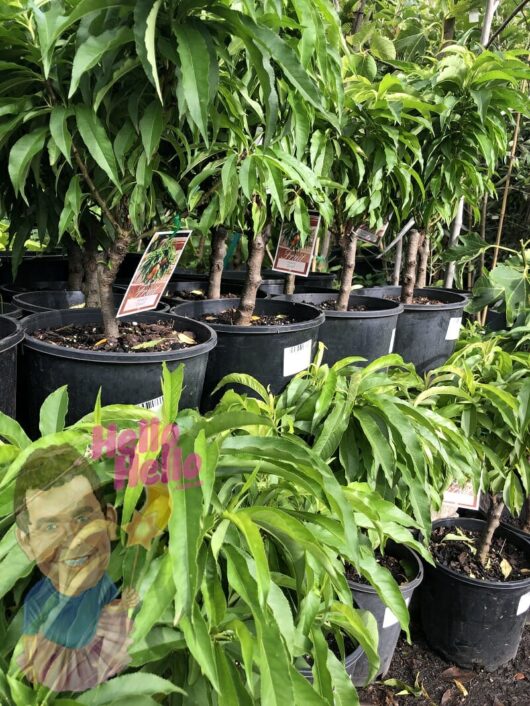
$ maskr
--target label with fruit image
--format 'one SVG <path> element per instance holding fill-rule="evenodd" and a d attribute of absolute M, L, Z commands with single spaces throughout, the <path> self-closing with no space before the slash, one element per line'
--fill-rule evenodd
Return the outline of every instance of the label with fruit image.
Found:
<path fill-rule="evenodd" d="M 182 230 L 180 231 L 162 231 L 155 233 L 142 257 L 119 308 L 117 316 L 120 317 L 155 309 L 158 305 L 168 283 L 171 278 L 191 234 L 191 230 Z"/>
<path fill-rule="evenodd" d="M 321 219 L 318 213 L 310 212 L 310 233 L 303 245 L 300 234 L 292 224 L 285 225 L 281 232 L 272 269 L 275 271 L 307 277 L 309 274 L 318 232 Z"/>

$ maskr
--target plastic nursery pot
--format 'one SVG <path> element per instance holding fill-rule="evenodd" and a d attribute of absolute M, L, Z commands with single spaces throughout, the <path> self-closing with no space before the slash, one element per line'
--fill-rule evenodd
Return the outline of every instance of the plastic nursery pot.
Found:
<path fill-rule="evenodd" d="M 493 308 L 489 308 L 486 317 L 486 328 L 490 331 L 502 331 L 507 329 L 507 325 L 506 312 L 498 311 Z"/>
<path fill-rule="evenodd" d="M 525 539 L 530 541 L 530 534 L 515 525 L 511 524 L 513 520 L 508 509 L 504 508 L 501 522 L 501 526 L 506 528 Z M 458 517 L 485 520 L 487 516 L 485 510 L 481 509 L 475 510 L 467 508 L 458 508 Z M 524 522 L 526 518 L 525 509 L 524 507 L 520 516 L 520 521 Z"/>
<path fill-rule="evenodd" d="M 57 328 L 71 324 L 101 324 L 101 311 L 97 309 L 68 310 L 63 310 L 34 314 L 21 321 L 26 333 L 21 360 L 21 369 L 19 393 L 24 401 L 24 423 L 31 434 L 36 433 L 40 407 L 46 396 L 62 385 L 68 385 L 69 407 L 67 422 L 72 423 L 93 410 L 98 391 L 102 387 L 101 405 L 118 404 L 134 404 L 153 409 L 161 404 L 160 395 L 161 362 L 165 361 L 171 370 L 184 363 L 184 385 L 180 408 L 195 408 L 199 405 L 209 352 L 216 346 L 216 333 L 207 325 L 167 313 L 151 312 L 133 315 L 120 319 L 140 322 L 173 321 L 175 330 L 192 330 L 198 342 L 194 347 L 177 351 L 132 353 L 78 350 L 44 342 L 32 337 L 32 333 L 39 329 Z"/>
<path fill-rule="evenodd" d="M 29 283 L 25 286 L 13 284 L 4 285 L 0 286 L 0 295 L 4 301 L 10 302 L 16 294 L 27 292 L 34 291 L 60 291 L 68 289 L 68 283 L 65 281 L 60 281 L 56 282 L 52 281 L 39 281 L 41 280 Z"/>
<path fill-rule="evenodd" d="M 0 411 L 14 418 L 16 411 L 16 392 L 17 370 L 17 347 L 24 337 L 24 332 L 19 322 L 5 316 L 0 316 Z"/>
<path fill-rule="evenodd" d="M 262 275 L 262 280 L 260 286 L 260 290 L 268 296 L 281 295 L 284 291 L 285 286 L 283 276 L 279 273 L 274 273 L 275 276 L 268 276 Z M 230 287 L 231 284 L 238 283 L 244 283 L 247 274 L 246 270 L 223 270 L 222 284 Z"/>
<path fill-rule="evenodd" d="M 378 651 L 380 660 L 379 670 L 375 678 L 386 675 L 389 669 L 401 631 L 399 621 L 389 608 L 382 603 L 375 590 L 370 586 L 347 580 L 352 592 L 354 602 L 363 610 L 371 611 L 377 622 L 379 637 Z M 412 580 L 399 586 L 402 595 L 408 606 L 415 591 L 422 582 L 424 573 L 421 561 L 418 555 L 407 547 L 389 541 L 386 550 L 387 554 L 401 560 L 407 561 L 414 568 L 416 575 Z M 358 686 L 366 685 L 370 671 L 368 660 L 363 650 L 359 648 L 361 652 L 350 675 L 354 684 Z"/>
<path fill-rule="evenodd" d="M 253 376 L 275 394 L 281 392 L 294 375 L 309 366 L 316 352 L 319 328 L 324 321 L 324 314 L 313 307 L 304 304 L 285 302 L 274 299 L 262 299 L 256 301 L 255 314 L 287 314 L 296 318 L 296 323 L 281 325 L 251 326 L 236 326 L 206 322 L 217 332 L 218 344 L 210 356 L 206 373 L 202 403 L 203 410 L 212 409 L 227 388 L 211 396 L 212 392 L 222 378 L 230 373 L 240 373 Z M 230 308 L 237 308 L 239 304 L 238 298 L 187 302 L 176 306 L 171 311 L 180 316 L 199 319 L 204 315 L 217 313 Z M 250 396 L 256 396 L 249 388 L 232 384 L 231 388 Z"/>
<path fill-rule="evenodd" d="M 12 300 L 28 314 L 50 311 L 83 308 L 85 300 L 85 296 L 81 291 L 75 290 L 59 290 L 55 291 L 45 291 L 27 292 L 15 295 Z M 123 298 L 124 293 L 117 293 L 113 294 L 115 307 L 118 308 Z M 162 302 L 155 311 L 167 312 L 170 308 Z"/>
<path fill-rule="evenodd" d="M 330 273 L 310 272 L 307 277 L 305 277 L 298 275 L 295 276 L 295 292 L 300 291 L 298 287 L 314 287 L 331 288 L 336 278 L 335 273 Z M 263 269 L 261 275 L 265 278 L 281 279 L 285 281 L 287 274 L 270 269 Z"/>
<path fill-rule="evenodd" d="M 359 660 L 364 656 L 364 652 L 360 646 L 358 646 L 353 653 L 346 655 L 344 662 L 345 669 L 354 684 L 353 676 L 355 673 Z M 312 684 L 314 680 L 312 669 L 307 667 L 298 668 L 299 673 L 307 679 Z"/>
<path fill-rule="evenodd" d="M 203 300 L 207 298 L 208 288 L 208 283 L 201 280 L 194 281 L 190 281 L 170 282 L 165 291 L 163 299 L 171 304 L 172 303 L 190 301 Z M 234 282 L 230 283 L 224 282 L 221 286 L 221 294 L 226 295 L 231 294 L 239 297 L 243 289 L 243 282 Z M 203 293 L 203 298 L 197 298 L 182 296 L 182 293 L 189 293 L 194 291 Z M 260 289 L 257 294 L 258 298 L 262 298 L 267 295 Z"/>
<path fill-rule="evenodd" d="M 467 302 L 463 295 L 436 288 L 414 289 L 414 296 L 421 296 L 440 301 L 442 304 L 416 304 L 404 305 L 404 310 L 398 320 L 394 348 L 394 352 L 402 356 L 406 362 L 412 362 L 420 375 L 445 363 L 453 352 L 458 339 L 463 316 L 463 309 Z M 358 289 L 356 293 L 376 297 L 401 296 L 401 286 L 381 286 Z"/>
<path fill-rule="evenodd" d="M 350 306 L 361 305 L 366 307 L 367 311 L 350 311 L 342 312 L 330 310 L 324 311 L 325 321 L 319 331 L 319 340 L 325 344 L 324 362 L 330 365 L 349 356 L 360 356 L 366 358 L 366 362 L 358 365 L 365 365 L 379 357 L 392 352 L 399 315 L 403 312 L 403 306 L 396 302 L 374 297 L 351 295 L 349 299 Z M 336 290 L 333 294 L 319 293 L 307 293 L 281 296 L 274 299 L 279 300 L 307 303 L 318 308 L 323 302 L 339 298 Z"/>
<path fill-rule="evenodd" d="M 0 315 L 4 316 L 8 316 L 10 318 L 14 319 L 18 319 L 22 318 L 23 314 L 23 310 L 14 304 L 12 303 L 5 303 L 0 300 Z"/>
<path fill-rule="evenodd" d="M 433 567 L 424 562 L 425 578 L 420 593 L 420 603 L 421 619 L 426 639 L 431 647 L 449 661 L 465 668 L 481 667 L 489 671 L 495 670 L 516 656 L 530 603 L 530 578 L 506 583 L 472 579 L 439 564 Z M 481 532 L 486 524 L 481 519 L 441 519 L 433 523 L 433 529 L 440 527 L 461 528 Z M 507 539 L 512 545 L 523 549 L 530 558 L 530 541 L 503 525 L 497 530 L 496 536 Z"/>

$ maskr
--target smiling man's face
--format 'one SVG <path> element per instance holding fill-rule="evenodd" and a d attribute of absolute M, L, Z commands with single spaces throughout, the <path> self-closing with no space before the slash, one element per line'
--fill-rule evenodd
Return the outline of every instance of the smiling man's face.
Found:
<path fill-rule="evenodd" d="M 42 573 L 50 579 L 57 590 L 66 595 L 76 595 L 96 585 L 105 573 L 110 558 L 111 540 L 116 520 L 116 510 L 109 505 L 105 515 L 87 477 L 79 475 L 59 486 L 45 490 L 29 489 L 26 493 L 26 503 L 29 521 L 28 532 L 17 529 L 17 537 L 21 546 L 29 558 L 35 561 Z"/>

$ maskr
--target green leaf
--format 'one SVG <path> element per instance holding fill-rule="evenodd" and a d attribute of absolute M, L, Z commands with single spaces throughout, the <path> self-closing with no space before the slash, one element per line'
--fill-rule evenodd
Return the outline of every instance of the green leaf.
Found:
<path fill-rule="evenodd" d="M 68 385 L 59 388 L 48 396 L 43 403 L 40 410 L 40 417 L 39 428 L 42 436 L 59 432 L 64 430 L 66 415 L 68 408 Z"/>
<path fill-rule="evenodd" d="M 54 106 L 50 115 L 50 132 L 55 143 L 70 165 L 71 163 L 71 156 L 72 138 L 67 125 L 67 120 L 73 113 L 73 111 L 62 106 Z"/>
<path fill-rule="evenodd" d="M 143 597 L 140 609 L 134 620 L 134 626 L 132 636 L 135 644 L 146 637 L 150 632 L 151 628 L 158 622 L 165 611 L 170 606 L 175 594 L 175 586 L 173 578 L 172 563 L 169 553 L 165 553 L 161 562 L 155 579 Z"/>
<path fill-rule="evenodd" d="M 8 169 L 10 178 L 16 194 L 21 194 L 25 202 L 28 203 L 24 192 L 25 184 L 30 166 L 33 159 L 43 149 L 49 130 L 45 127 L 40 127 L 22 137 L 14 144 L 9 153 Z"/>
<path fill-rule="evenodd" d="M 6 440 L 10 443 L 21 449 L 24 449 L 31 445 L 31 441 L 22 428 L 16 421 L 2 412 L 0 412 L 0 437 Z"/>
<path fill-rule="evenodd" d="M 184 365 L 180 365 L 171 372 L 164 361 L 162 364 L 162 387 L 163 395 L 162 418 L 162 422 L 167 425 L 175 422 L 178 411 L 180 399 L 182 394 L 184 375 Z"/>
<path fill-rule="evenodd" d="M 208 110 L 210 95 L 210 55 L 207 44 L 203 35 L 192 22 L 176 25 L 175 32 L 178 43 L 177 47 L 181 65 L 181 77 L 184 95 L 192 121 L 199 129 L 204 139 L 208 142 Z"/>
<path fill-rule="evenodd" d="M 237 526 L 244 536 L 250 551 L 254 559 L 256 568 L 256 574 L 261 605 L 264 606 L 268 596 L 271 580 L 265 548 L 259 529 L 246 512 L 242 510 L 236 513 L 225 512 L 223 516 Z"/>
<path fill-rule="evenodd" d="M 99 166 L 107 175 L 116 186 L 121 194 L 121 188 L 117 171 L 117 165 L 111 142 L 108 137 L 104 126 L 90 107 L 83 105 L 78 105 L 75 110 L 77 124 L 81 137 L 87 148 L 91 156 Z"/>
<path fill-rule="evenodd" d="M 139 125 L 141 137 L 145 152 L 149 162 L 158 150 L 161 136 L 163 131 L 163 114 L 162 107 L 158 101 L 153 101 L 147 108 L 143 116 L 140 121 Z"/>
<path fill-rule="evenodd" d="M 89 36 L 87 40 L 81 44 L 77 50 L 73 61 L 70 86 L 68 98 L 71 98 L 75 93 L 79 85 L 79 82 L 83 74 L 98 64 L 106 52 L 133 41 L 133 33 L 129 27 L 122 26 L 116 29 L 109 29 L 96 36 Z"/>
<path fill-rule="evenodd" d="M 186 206 L 186 196 L 178 181 L 171 176 L 163 172 L 155 171 L 160 177 L 169 194 L 179 209 L 184 210 Z"/>
<path fill-rule="evenodd" d="M 371 36 L 370 47 L 372 53 L 383 61 L 394 60 L 396 57 L 396 51 L 393 42 L 389 39 L 377 34 Z"/>
<path fill-rule="evenodd" d="M 128 697 L 151 696 L 161 694 L 166 695 L 174 693 L 185 694 L 185 692 L 168 680 L 154 674 L 143 671 L 116 677 L 82 694 L 82 705 L 87 706 L 102 706 L 115 704 L 118 699 L 122 701 Z"/>
<path fill-rule="evenodd" d="M 29 575 L 34 567 L 34 562 L 29 559 L 17 543 L 10 552 L 0 563 L 0 600 L 16 585 L 19 580 Z"/>
<path fill-rule="evenodd" d="M 145 72 L 149 80 L 156 89 L 161 102 L 163 102 L 156 61 L 156 55 L 155 40 L 157 16 L 163 0 L 135 0 L 134 21 L 134 33 L 137 53 L 143 66 Z"/>

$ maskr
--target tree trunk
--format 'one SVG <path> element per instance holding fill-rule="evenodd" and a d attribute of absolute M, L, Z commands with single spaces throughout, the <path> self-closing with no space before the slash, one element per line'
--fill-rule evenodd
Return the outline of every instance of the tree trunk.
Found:
<path fill-rule="evenodd" d="M 341 276 L 341 281 L 339 295 L 336 302 L 336 311 L 348 311 L 349 299 L 351 293 L 352 281 L 355 268 L 356 260 L 357 237 L 353 233 L 350 227 L 346 225 L 346 232 L 341 240 L 343 260 Z"/>
<path fill-rule="evenodd" d="M 428 264 L 430 252 L 430 241 L 426 235 L 420 248 L 420 253 L 416 286 L 418 288 L 423 288 L 427 286 L 427 280 Z"/>
<path fill-rule="evenodd" d="M 331 243 L 331 233 L 329 229 L 326 229 L 323 239 L 320 262 L 324 264 L 324 272 L 327 265 L 329 256 L 329 252 Z M 322 266 L 318 267 L 319 271 L 322 271 Z"/>
<path fill-rule="evenodd" d="M 485 527 L 479 542 L 478 553 L 478 558 L 482 565 L 485 565 L 491 548 L 491 545 L 494 534 L 500 524 L 503 510 L 505 506 L 500 496 L 491 496 L 491 504 L 486 521 Z"/>
<path fill-rule="evenodd" d="M 403 240 L 402 238 L 397 242 L 396 247 L 395 258 L 393 274 L 393 285 L 398 286 L 400 282 L 400 277 L 402 261 L 403 247 Z"/>
<path fill-rule="evenodd" d="M 499 4 L 499 0 L 486 0 L 483 24 L 481 34 L 481 44 L 485 47 L 488 43 L 491 33 L 491 28 L 494 15 Z"/>
<path fill-rule="evenodd" d="M 363 23 L 365 14 L 365 9 L 367 0 L 361 0 L 358 8 L 356 12 L 356 16 L 355 21 L 353 28 L 353 33 L 357 33 L 360 29 Z"/>
<path fill-rule="evenodd" d="M 131 233 L 125 229 L 120 229 L 107 253 L 106 262 L 98 261 L 98 274 L 99 292 L 105 337 L 111 342 L 116 341 L 119 336 L 119 329 L 114 305 L 113 290 L 113 285 L 119 268 L 127 253 L 129 242 L 131 238 Z"/>
<path fill-rule="evenodd" d="M 227 250 L 227 241 L 228 231 L 222 227 L 218 227 L 215 231 L 212 240 L 212 246 L 211 265 L 209 279 L 208 299 L 220 299 L 221 295 L 221 282 L 224 264 L 224 260 Z"/>
<path fill-rule="evenodd" d="M 292 274 L 287 274 L 285 278 L 284 294 L 289 295 L 294 294 L 295 290 L 295 281 L 296 275 Z"/>
<path fill-rule="evenodd" d="M 247 274 L 234 324 L 249 327 L 255 307 L 257 292 L 262 281 L 261 274 L 261 269 L 265 253 L 265 248 L 271 232 L 271 226 L 268 224 L 262 232 L 253 236 L 248 242 L 249 252 Z"/>
<path fill-rule="evenodd" d="M 530 533 L 530 495 L 526 500 L 524 506 L 523 523 L 522 528 L 524 532 Z"/>
<path fill-rule="evenodd" d="M 84 274 L 84 279 L 82 289 L 85 296 L 85 304 L 87 308 L 100 307 L 98 275 L 98 242 L 94 232 L 91 230 L 85 237 L 85 248 L 83 256 Z"/>
<path fill-rule="evenodd" d="M 453 15 L 452 17 L 448 17 L 444 19 L 443 30 L 443 35 L 444 43 L 451 43 L 454 39 L 456 19 Z"/>
<path fill-rule="evenodd" d="M 462 198 L 459 202 L 457 212 L 453 223 L 452 230 L 448 245 L 449 248 L 453 247 L 458 241 L 462 229 L 464 208 L 464 199 Z M 449 289 L 453 287 L 455 272 L 455 262 L 448 262 L 444 280 L 444 287 Z"/>
<path fill-rule="evenodd" d="M 69 240 L 67 245 L 68 261 L 69 274 L 68 277 L 68 290 L 80 291 L 82 288 L 83 276 L 84 272 L 82 251 L 78 244 L 74 240 Z"/>
<path fill-rule="evenodd" d="M 401 302 L 404 304 L 412 304 L 413 294 L 416 282 L 416 266 L 419 247 L 422 239 L 422 235 L 417 229 L 412 229 L 409 238 L 409 243 L 407 253 L 407 259 L 403 285 L 401 295 Z"/>

